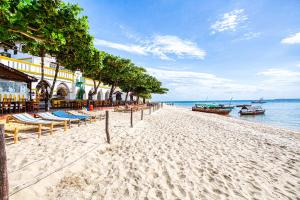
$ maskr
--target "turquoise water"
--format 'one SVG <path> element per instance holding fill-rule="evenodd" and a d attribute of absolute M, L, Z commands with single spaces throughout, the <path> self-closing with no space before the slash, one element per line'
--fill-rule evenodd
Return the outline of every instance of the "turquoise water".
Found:
<path fill-rule="evenodd" d="M 240 116 L 238 112 L 239 112 L 240 108 L 235 107 L 233 111 L 230 114 L 230 116 L 250 121 L 266 123 L 280 127 L 286 128 L 294 130 L 300 131 L 300 99 L 278 99 L 276 100 L 264 100 L 268 103 L 260 104 L 254 104 L 257 105 L 261 105 L 266 111 L 265 115 L 247 116 Z M 203 103 L 208 101 L 169 101 L 168 103 L 173 103 L 177 106 L 191 108 L 197 103 Z M 251 100 L 233 100 L 231 103 L 232 105 L 245 104 L 251 104 Z M 211 102 L 223 104 L 229 104 L 230 101 L 209 101 L 211 104 Z"/>

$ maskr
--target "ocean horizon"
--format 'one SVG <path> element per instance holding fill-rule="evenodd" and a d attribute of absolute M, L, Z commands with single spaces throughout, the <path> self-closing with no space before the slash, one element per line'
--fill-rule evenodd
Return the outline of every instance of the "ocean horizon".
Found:
<path fill-rule="evenodd" d="M 253 104 L 255 105 L 259 105 L 265 109 L 266 111 L 264 115 L 248 116 L 240 116 L 239 113 L 240 108 L 235 107 L 229 115 L 229 116 L 249 121 L 265 123 L 271 125 L 278 127 L 285 128 L 297 131 L 300 131 L 300 99 L 263 99 L 267 103 L 259 104 Z M 172 103 L 176 106 L 187 108 L 192 108 L 195 104 L 200 103 L 210 103 L 229 104 L 233 105 L 246 104 L 251 104 L 251 100 L 206 100 L 208 101 L 203 100 L 195 101 L 196 100 L 190 101 L 161 101 L 164 103 Z"/>

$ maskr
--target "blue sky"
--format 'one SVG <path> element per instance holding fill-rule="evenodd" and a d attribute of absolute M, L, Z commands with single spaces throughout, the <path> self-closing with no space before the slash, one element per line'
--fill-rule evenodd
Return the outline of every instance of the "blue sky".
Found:
<path fill-rule="evenodd" d="M 70 2 L 77 3 L 84 8 L 84 15 L 89 16 L 90 32 L 95 38 L 95 46 L 101 50 L 130 59 L 135 63 L 146 68 L 150 74 L 157 76 L 170 91 L 165 95 L 154 95 L 154 100 L 192 100 L 217 99 L 256 99 L 261 97 L 268 98 L 300 98 L 300 0 L 250 0 L 246 1 L 230 0 L 200 0 L 81 0 L 70 0 Z"/>

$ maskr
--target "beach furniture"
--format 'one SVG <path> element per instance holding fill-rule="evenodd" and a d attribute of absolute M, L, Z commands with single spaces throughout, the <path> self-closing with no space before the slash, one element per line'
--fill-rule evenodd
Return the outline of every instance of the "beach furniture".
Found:
<path fill-rule="evenodd" d="M 15 145 L 18 141 L 18 137 L 19 129 L 17 126 L 12 127 L 11 125 L 8 129 L 5 125 L 5 134 L 8 136 L 12 135 L 14 139 L 14 143 Z"/>
<path fill-rule="evenodd" d="M 49 112 L 44 112 L 42 113 L 37 113 L 36 115 L 45 120 L 54 121 L 58 121 L 62 122 L 62 121 L 69 124 L 69 128 L 71 126 L 71 122 L 79 123 L 78 124 L 79 127 L 80 123 L 80 119 L 73 119 L 60 117 L 56 116 Z"/>
<path fill-rule="evenodd" d="M 139 106 L 131 105 L 126 105 L 124 106 L 118 106 L 114 108 L 114 111 L 117 112 L 131 112 L 131 108 L 134 112 L 139 110 L 140 109 Z"/>
<path fill-rule="evenodd" d="M 101 120 L 105 118 L 105 113 L 103 112 L 98 113 L 97 111 L 91 111 L 83 110 L 79 110 L 76 112 L 92 117 L 93 119 L 94 117 L 96 121 L 97 117 Z M 98 114 L 100 115 L 97 115 Z"/>
<path fill-rule="evenodd" d="M 87 114 L 79 113 L 78 111 L 72 110 L 67 110 L 69 111 L 65 111 L 71 114 L 76 116 L 80 116 L 87 117 L 88 120 L 92 121 L 96 121 L 96 116 L 91 114 Z"/>
<path fill-rule="evenodd" d="M 44 126 L 49 127 L 50 131 L 50 135 L 51 134 L 53 133 L 53 125 L 56 124 L 62 124 L 60 123 L 56 123 L 49 121 L 36 118 L 26 113 L 21 113 L 23 114 L 16 114 L 8 116 L 6 120 L 7 123 L 11 122 L 23 124 L 28 125 L 34 125 L 38 127 L 38 137 L 39 139 L 42 131 L 42 126 Z"/>
<path fill-rule="evenodd" d="M 88 116 L 78 115 L 71 114 L 64 111 L 56 111 L 51 113 L 53 113 L 53 115 L 64 118 L 74 119 L 78 119 L 85 122 L 86 124 L 86 121 L 90 119 Z"/>

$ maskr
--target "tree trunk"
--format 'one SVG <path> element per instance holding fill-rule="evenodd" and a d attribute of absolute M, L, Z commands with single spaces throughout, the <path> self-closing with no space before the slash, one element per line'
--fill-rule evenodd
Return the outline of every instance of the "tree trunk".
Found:
<path fill-rule="evenodd" d="M 145 98 L 143 96 L 143 104 L 145 104 Z"/>
<path fill-rule="evenodd" d="M 101 83 L 99 80 L 97 86 L 96 84 L 96 80 L 93 80 L 94 84 L 94 90 L 92 94 L 93 95 L 97 94 L 97 91 Z"/>
<path fill-rule="evenodd" d="M 109 95 L 109 99 L 111 102 L 112 103 L 113 102 L 113 98 L 112 98 L 115 87 L 115 84 L 112 84 L 111 89 Z"/>
<path fill-rule="evenodd" d="M 46 94 L 45 97 L 45 111 L 49 111 L 49 94 L 47 88 L 45 88 L 46 93 L 44 94 Z"/>
<path fill-rule="evenodd" d="M 47 87 L 44 83 L 44 63 L 45 51 L 42 47 L 41 52 L 41 86 L 42 84 L 41 88 L 43 92 L 44 95 L 45 93 L 45 111 L 48 111 L 49 109 L 48 103 L 49 99 L 48 95 L 49 96 L 47 89 Z"/>
<path fill-rule="evenodd" d="M 40 51 L 41 55 L 40 53 L 41 59 L 41 81 L 45 80 L 44 79 L 44 55 L 45 57 L 44 49 L 41 49 L 41 53 Z"/>
<path fill-rule="evenodd" d="M 55 72 L 53 81 L 50 92 L 49 98 L 51 99 L 53 95 L 54 90 L 57 79 L 58 74 L 59 70 L 59 64 L 58 61 L 55 69 Z"/>
<path fill-rule="evenodd" d="M 49 104 L 49 100 L 51 100 L 51 99 L 53 95 L 54 90 L 57 79 L 58 74 L 59 70 L 59 63 L 57 62 L 55 70 L 54 78 L 51 86 L 49 97 L 49 99 L 46 97 L 45 102 L 45 110 L 47 111 L 49 110 L 49 106 L 48 106 Z"/>
<path fill-rule="evenodd" d="M 127 92 L 125 98 L 125 105 L 127 102 L 129 92 Z"/>
<path fill-rule="evenodd" d="M 4 127 L 4 124 L 0 124 L 0 199 L 3 200 L 8 200 L 9 189 L 8 184 L 7 164 L 7 163 L 5 147 Z"/>
<path fill-rule="evenodd" d="M 141 97 L 137 96 L 137 98 L 136 103 L 139 104 L 139 98 Z"/>

